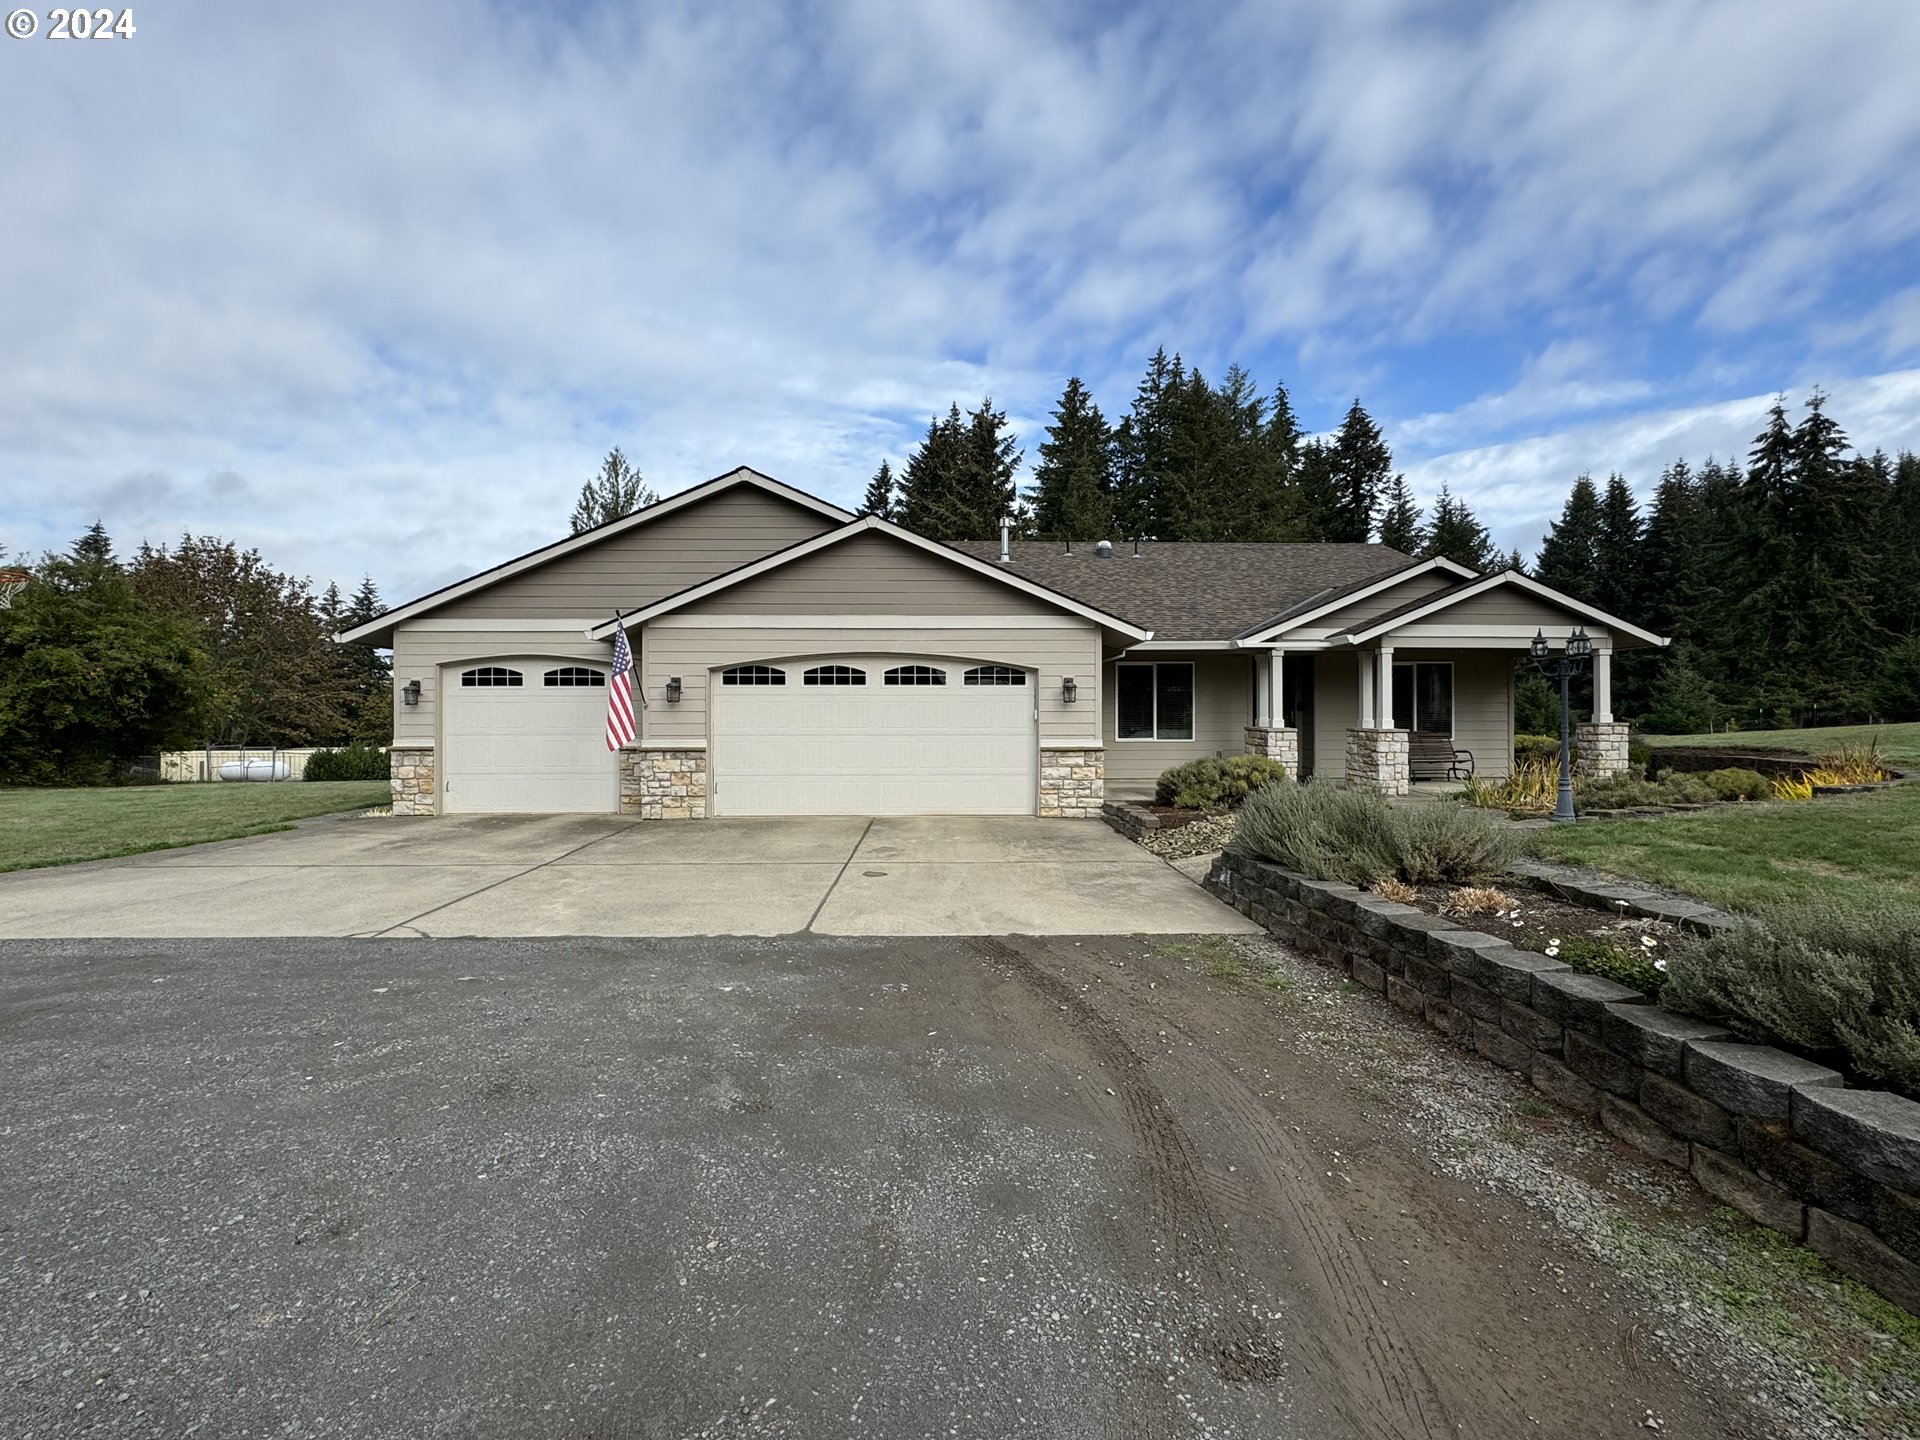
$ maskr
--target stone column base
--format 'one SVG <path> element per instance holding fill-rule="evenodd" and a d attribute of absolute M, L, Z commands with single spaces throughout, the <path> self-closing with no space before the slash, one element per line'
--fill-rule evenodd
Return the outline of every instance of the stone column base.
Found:
<path fill-rule="evenodd" d="M 1597 777 L 1621 773 L 1629 768 L 1629 726 L 1623 723 L 1587 722 L 1577 726 L 1573 742 L 1575 750 L 1574 768 L 1576 775 Z"/>
<path fill-rule="evenodd" d="M 646 819 L 683 820 L 707 817 L 708 762 L 705 750 L 643 749 L 627 748 L 619 753 L 619 813 Z"/>
<path fill-rule="evenodd" d="M 1298 729 L 1277 727 L 1247 727 L 1244 732 L 1246 754 L 1276 760 L 1283 766 L 1289 778 L 1298 780 L 1300 772 L 1300 737 Z"/>
<path fill-rule="evenodd" d="M 1409 731 L 1390 729 L 1348 729 L 1345 764 L 1345 783 L 1349 788 L 1373 790 L 1386 795 L 1407 795 L 1410 787 L 1410 764 Z"/>
<path fill-rule="evenodd" d="M 432 815 L 436 813 L 436 784 L 435 753 L 432 747 L 403 747 L 396 744 L 389 749 L 391 797 L 392 814 L 397 815 Z"/>
<path fill-rule="evenodd" d="M 1104 798 L 1104 749 L 1050 749 L 1042 748 L 1039 753 L 1040 773 L 1038 803 L 1039 816 L 1051 818 L 1100 818 Z"/>

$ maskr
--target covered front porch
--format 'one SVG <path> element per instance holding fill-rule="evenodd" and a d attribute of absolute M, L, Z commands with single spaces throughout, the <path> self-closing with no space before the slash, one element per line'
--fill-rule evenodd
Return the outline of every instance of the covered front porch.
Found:
<path fill-rule="evenodd" d="M 1280 760 L 1295 776 L 1337 776 L 1347 785 L 1405 797 L 1418 785 L 1460 784 L 1466 776 L 1503 779 L 1513 765 L 1515 665 L 1541 637 L 1557 653 L 1578 628 L 1592 645 L 1593 711 L 1576 734 L 1577 765 L 1582 774 L 1614 774 L 1627 766 L 1627 728 L 1612 715 L 1611 677 L 1615 649 L 1665 642 L 1512 571 L 1430 590 L 1392 609 L 1350 603 L 1273 624 L 1235 641 L 1255 653 L 1255 717 L 1248 729 L 1246 750 Z M 1295 693 L 1302 676 L 1310 676 L 1311 697 Z"/>

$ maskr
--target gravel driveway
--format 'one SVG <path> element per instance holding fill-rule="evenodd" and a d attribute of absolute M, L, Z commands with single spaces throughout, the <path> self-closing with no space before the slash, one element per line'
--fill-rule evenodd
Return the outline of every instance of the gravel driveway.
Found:
<path fill-rule="evenodd" d="M 1623 1276 L 1582 1234 L 1593 1215 L 1706 1226 L 1699 1201 L 1578 1140 L 1549 1200 L 1508 1183 L 1472 1127 L 1558 1125 L 1513 1109 L 1523 1091 L 1256 938 L 1016 940 L 30 942 L 0 945 L 0 1255 L 0 1432 L 12 1436 L 1379 1436 L 1772 1436 L 1829 1426 L 1797 1378 L 1760 1369 L 1735 1332 L 1650 1307 L 1647 1253 Z"/>

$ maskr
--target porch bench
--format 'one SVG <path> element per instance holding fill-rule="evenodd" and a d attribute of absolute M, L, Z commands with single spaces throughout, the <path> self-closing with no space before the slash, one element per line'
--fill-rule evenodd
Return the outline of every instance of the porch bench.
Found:
<path fill-rule="evenodd" d="M 1451 735 L 1444 732 L 1412 731 L 1409 737 L 1409 778 L 1457 780 L 1474 774 L 1474 758 L 1471 751 L 1455 747 Z"/>

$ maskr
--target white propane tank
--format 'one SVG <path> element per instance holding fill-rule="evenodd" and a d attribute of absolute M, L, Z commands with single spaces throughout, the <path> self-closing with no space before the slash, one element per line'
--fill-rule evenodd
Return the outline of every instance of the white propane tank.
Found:
<path fill-rule="evenodd" d="M 218 771 L 220 779 L 224 781 L 276 781 L 289 779 L 290 767 L 289 761 L 256 759 L 241 761 L 230 761 L 220 765 Z"/>

